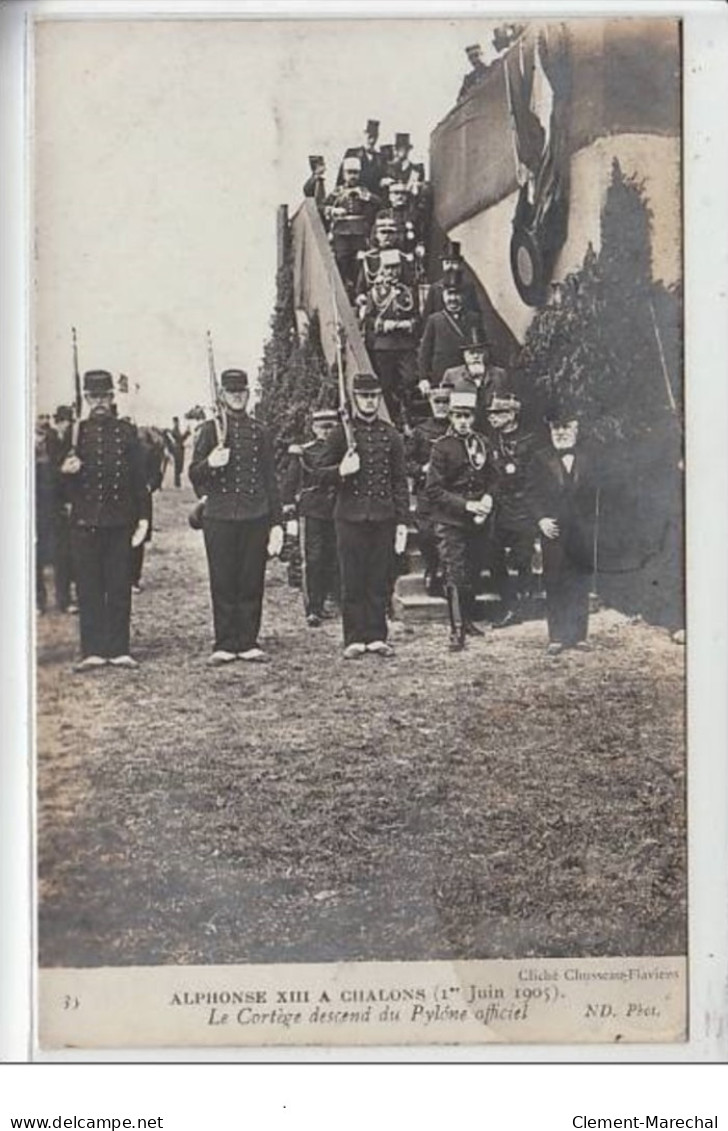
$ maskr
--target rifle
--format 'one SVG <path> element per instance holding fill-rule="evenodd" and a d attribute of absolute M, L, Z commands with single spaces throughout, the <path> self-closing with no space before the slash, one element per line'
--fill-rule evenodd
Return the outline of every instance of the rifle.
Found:
<path fill-rule="evenodd" d="M 217 446 L 223 446 L 225 441 L 225 420 L 224 413 L 221 403 L 220 392 L 216 372 L 213 345 L 210 329 L 206 330 L 210 396 L 213 408 Z"/>
<path fill-rule="evenodd" d="M 351 451 L 355 450 L 355 444 L 353 428 L 346 389 L 342 344 L 342 337 L 343 329 L 340 323 L 335 289 L 332 278 L 331 285 L 332 302 L 334 317 L 334 327 L 338 381 L 339 413 L 346 437 L 347 449 Z"/>
<path fill-rule="evenodd" d="M 79 368 L 78 356 L 77 335 L 76 328 L 72 326 L 72 349 L 74 376 L 74 419 L 71 426 L 70 443 L 70 453 L 76 452 L 78 441 L 78 434 L 83 405 L 81 378 Z"/>

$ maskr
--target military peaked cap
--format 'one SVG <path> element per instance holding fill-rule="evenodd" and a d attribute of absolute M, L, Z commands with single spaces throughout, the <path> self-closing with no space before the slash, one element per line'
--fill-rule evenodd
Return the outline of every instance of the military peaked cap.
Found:
<path fill-rule="evenodd" d="M 320 409 L 314 411 L 312 414 L 312 420 L 315 423 L 330 422 L 337 422 L 339 418 L 339 412 L 335 409 Z"/>
<path fill-rule="evenodd" d="M 353 379 L 353 389 L 354 393 L 371 392 L 381 392 L 381 385 L 378 379 L 374 374 L 368 373 L 357 373 Z"/>
<path fill-rule="evenodd" d="M 475 410 L 477 403 L 477 390 L 473 383 L 463 381 L 456 384 L 452 389 L 450 396 L 450 409 L 455 409 L 459 408 L 471 410 Z"/>
<path fill-rule="evenodd" d="M 243 369 L 227 369 L 222 372 L 220 379 L 221 385 L 224 390 L 234 392 L 245 391 L 248 387 L 248 375 Z"/>
<path fill-rule="evenodd" d="M 95 370 L 85 371 L 83 378 L 83 388 L 86 393 L 99 394 L 113 392 L 114 387 L 112 374 L 107 370 Z"/>

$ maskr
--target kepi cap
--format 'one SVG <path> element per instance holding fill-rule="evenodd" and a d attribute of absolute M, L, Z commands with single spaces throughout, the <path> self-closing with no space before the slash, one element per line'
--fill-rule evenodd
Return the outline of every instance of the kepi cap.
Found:
<path fill-rule="evenodd" d="M 477 403 L 477 391 L 474 385 L 470 382 L 459 382 L 454 386 L 450 395 L 450 409 L 459 409 L 475 410 Z"/>
<path fill-rule="evenodd" d="M 338 422 L 339 414 L 336 409 L 319 409 L 312 412 L 312 419 L 313 423 L 333 422 Z"/>
<path fill-rule="evenodd" d="M 381 392 L 381 385 L 378 379 L 374 374 L 368 373 L 356 373 L 353 379 L 352 386 L 354 393 L 373 392 Z"/>
<path fill-rule="evenodd" d="M 221 386 L 224 390 L 232 392 L 240 392 L 248 389 L 248 376 L 245 370 L 239 369 L 226 369 L 221 373 L 220 380 Z"/>
<path fill-rule="evenodd" d="M 83 388 L 86 393 L 94 394 L 113 393 L 114 387 L 112 374 L 108 371 L 99 369 L 95 370 L 86 371 L 83 376 Z"/>

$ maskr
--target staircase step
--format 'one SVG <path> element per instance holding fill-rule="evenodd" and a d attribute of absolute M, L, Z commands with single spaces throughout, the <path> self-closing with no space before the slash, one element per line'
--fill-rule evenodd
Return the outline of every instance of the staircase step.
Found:
<path fill-rule="evenodd" d="M 392 600 L 393 618 L 407 624 L 426 623 L 445 623 L 448 619 L 448 612 L 447 603 L 444 598 L 432 597 L 423 592 L 401 596 L 396 590 Z M 481 594 L 476 599 L 478 607 L 484 611 L 488 606 L 498 602 L 497 596 L 490 594 Z"/>

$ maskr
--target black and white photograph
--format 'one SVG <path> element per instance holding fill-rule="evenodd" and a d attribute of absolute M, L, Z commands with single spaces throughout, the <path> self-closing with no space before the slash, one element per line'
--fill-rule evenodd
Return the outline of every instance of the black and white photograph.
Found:
<path fill-rule="evenodd" d="M 39 1048 L 683 1042 L 688 1036 L 686 649 L 682 23 L 676 16 L 585 18 L 42 18 L 32 27 L 32 133 L 36 879 Z"/>

